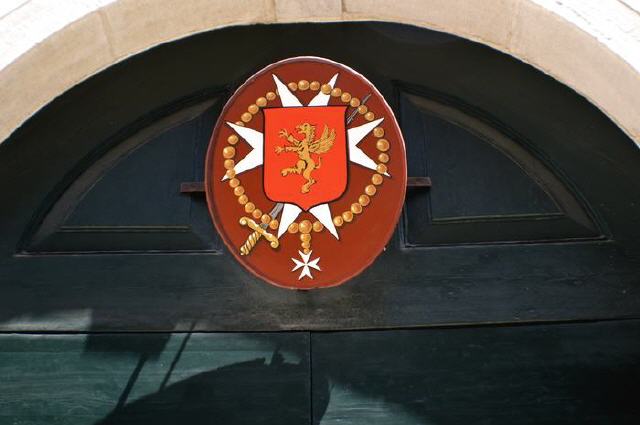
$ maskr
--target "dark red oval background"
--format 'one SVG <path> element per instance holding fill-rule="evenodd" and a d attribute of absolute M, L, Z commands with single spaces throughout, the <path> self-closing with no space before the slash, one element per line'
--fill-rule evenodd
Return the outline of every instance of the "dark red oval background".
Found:
<path fill-rule="evenodd" d="M 364 77 L 346 66 L 323 58 L 313 57 L 297 57 L 284 60 L 268 66 L 247 80 L 232 96 L 223 109 L 211 137 L 205 164 L 205 189 L 209 211 L 216 228 L 227 247 L 237 260 L 258 277 L 277 286 L 292 289 L 307 289 L 336 286 L 356 276 L 369 266 L 382 251 L 392 235 L 400 215 L 405 197 L 407 173 L 404 140 L 392 111 L 377 89 Z M 253 231 L 239 224 L 240 217 L 250 216 L 239 203 L 227 181 L 220 181 L 225 173 L 222 152 L 230 135 L 236 133 L 224 123 L 239 121 L 242 113 L 260 97 L 276 88 L 271 74 L 275 74 L 286 84 L 303 80 L 327 83 L 335 73 L 340 73 L 335 86 L 362 100 L 369 92 L 373 96 L 365 103 L 377 118 L 385 117 L 381 125 L 390 144 L 388 170 L 391 178 L 386 177 L 362 213 L 338 229 L 340 240 L 336 240 L 326 229 L 319 233 L 312 232 L 312 259 L 320 257 L 319 265 L 322 271 L 312 270 L 313 279 L 305 278 L 298 280 L 300 270 L 292 272 L 294 264 L 291 258 L 301 259 L 298 253 L 301 249 L 299 234 L 283 233 L 278 248 L 274 249 L 262 238 L 248 256 L 241 256 L 239 249 Z M 371 181 L 373 171 L 354 163 L 349 163 L 349 180 L 343 196 L 329 204 L 333 217 L 348 210 Z M 237 176 L 250 200 L 265 214 L 276 204 L 266 198 L 263 188 L 262 165 Z M 377 163 L 376 136 L 370 133 L 357 145 Z M 236 145 L 236 164 L 252 149 L 242 138 Z M 304 106 L 319 92 L 311 90 L 299 91 L 293 92 Z M 264 132 L 263 114 L 260 110 L 246 126 Z M 348 128 L 367 123 L 363 115 L 359 114 Z M 316 220 L 312 214 L 303 212 L 295 221 Z M 328 105 L 345 105 L 339 98 L 331 97 Z M 267 107 L 281 107 L 280 98 L 268 102 Z M 347 117 L 354 109 L 347 108 Z M 277 230 L 269 230 L 275 235 Z"/>

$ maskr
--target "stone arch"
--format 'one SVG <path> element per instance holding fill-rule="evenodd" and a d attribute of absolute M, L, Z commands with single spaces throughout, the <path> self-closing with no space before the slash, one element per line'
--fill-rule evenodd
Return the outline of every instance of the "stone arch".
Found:
<path fill-rule="evenodd" d="M 360 21 L 381 21 L 401 23 L 447 32 L 488 45 L 534 66 L 582 94 L 618 124 L 635 142 L 640 144 L 640 50 L 640 18 L 635 0 L 608 0 L 596 1 L 568 0 L 561 3 L 549 0 L 489 0 L 481 2 L 465 0 L 259 0 L 184 0 L 177 5 L 171 0 L 97 0 L 70 2 L 62 9 L 52 4 L 31 0 L 26 2 L 10 1 L 0 12 L 0 50 L 4 52 L 0 65 L 0 141 L 4 140 L 26 120 L 53 99 L 92 75 L 128 57 L 160 44 L 198 33 L 228 26 L 261 23 Z"/>

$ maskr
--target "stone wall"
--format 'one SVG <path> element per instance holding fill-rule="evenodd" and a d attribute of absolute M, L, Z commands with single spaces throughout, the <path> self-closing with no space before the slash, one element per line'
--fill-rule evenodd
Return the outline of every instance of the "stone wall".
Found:
<path fill-rule="evenodd" d="M 582 94 L 609 116 L 632 138 L 640 143 L 640 0 L 428 0 L 180 0 L 67 0 L 60 2 L 45 0 L 4 0 L 0 6 L 0 141 L 4 140 L 28 118 L 57 96 L 92 75 L 130 56 L 165 42 L 225 26 L 263 23 L 351 21 L 368 20 L 398 22 L 443 31 L 483 43 L 509 54 L 540 69 Z"/>

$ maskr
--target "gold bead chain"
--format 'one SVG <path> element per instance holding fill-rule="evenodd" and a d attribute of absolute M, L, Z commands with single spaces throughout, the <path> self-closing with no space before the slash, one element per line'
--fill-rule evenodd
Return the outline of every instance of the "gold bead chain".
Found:
<path fill-rule="evenodd" d="M 352 203 L 349 210 L 343 212 L 333 218 L 333 223 L 337 228 L 353 221 L 355 215 L 363 213 L 363 208 L 370 204 L 372 196 L 376 194 L 378 186 L 383 183 L 383 176 L 387 171 L 386 163 L 390 160 L 389 152 L 390 144 L 384 137 L 385 132 L 382 127 L 375 127 L 372 134 L 377 138 L 376 147 L 379 152 L 376 171 L 371 178 L 371 183 L 364 188 L 364 193 L 358 196 L 357 202 Z M 259 220 L 273 230 L 278 228 L 279 222 L 268 214 L 264 213 L 251 202 L 245 192 L 244 188 L 236 176 L 234 159 L 236 152 L 235 146 L 239 140 L 238 135 L 232 134 L 227 138 L 228 146 L 223 147 L 224 166 L 229 183 L 240 205 L 243 205 L 246 213 L 250 213 L 254 219 Z M 297 82 L 290 82 L 286 85 L 292 92 L 309 90 L 318 91 L 336 98 L 354 108 L 368 121 L 375 120 L 375 115 L 366 105 L 362 105 L 360 100 L 347 92 L 343 92 L 339 87 L 333 87 L 328 84 L 321 84 L 317 81 L 301 80 Z M 324 226 L 318 221 L 303 220 L 299 223 L 293 222 L 287 229 L 290 234 L 300 233 L 301 246 L 304 253 L 308 254 L 311 249 L 311 238 L 312 232 L 318 233 L 324 231 Z M 243 126 L 251 121 L 254 115 L 267 106 L 269 101 L 275 100 L 278 94 L 277 90 L 267 92 L 264 97 L 257 98 L 254 104 L 249 105 L 246 112 L 241 113 L 240 120 L 234 123 L 239 126 Z"/>

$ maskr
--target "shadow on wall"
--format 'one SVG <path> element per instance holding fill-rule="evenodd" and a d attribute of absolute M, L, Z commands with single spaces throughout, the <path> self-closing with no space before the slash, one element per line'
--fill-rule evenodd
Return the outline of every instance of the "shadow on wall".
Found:
<path fill-rule="evenodd" d="M 633 398 L 640 376 L 638 321 L 531 326 L 349 332 L 254 334 L 249 336 L 245 351 L 267 344 L 276 348 L 269 361 L 258 359 L 235 363 L 191 376 L 165 387 L 166 377 L 159 390 L 127 403 L 127 392 L 135 383 L 138 372 L 134 370 L 117 407 L 97 424 L 173 424 L 178 423 L 201 424 L 214 422 L 226 424 L 295 424 L 308 423 L 330 425 L 421 423 L 452 425 L 472 423 L 480 418 L 487 424 L 536 424 L 579 423 L 618 424 L 637 423 L 640 411 Z M 176 378 L 182 371 L 197 370 L 206 361 L 224 360 L 220 356 L 228 353 L 236 357 L 240 351 L 236 346 L 222 344 L 205 346 L 205 340 L 216 334 L 208 334 L 187 345 L 203 355 L 185 352 L 188 359 L 182 360 L 180 354 L 188 343 L 185 337 L 171 365 L 165 362 L 159 367 L 168 377 L 176 364 Z M 285 360 L 281 352 L 293 354 L 299 361 Z M 141 363 L 149 354 L 140 354 Z M 228 342 L 233 334 L 226 334 Z"/>
<path fill-rule="evenodd" d="M 193 425 L 217 423 L 230 425 L 239 424 L 298 424 L 309 423 L 310 392 L 308 378 L 308 365 L 304 360 L 297 364 L 286 362 L 277 349 L 268 364 L 263 358 L 237 363 L 201 373 L 168 386 L 133 402 L 117 407 L 106 417 L 96 424 L 103 425 L 138 424 L 171 425 L 182 423 Z M 325 397 L 319 397 L 313 402 L 317 420 L 313 422 L 318 424 L 327 407 L 328 395 L 328 387 L 325 379 L 324 384 Z"/>

